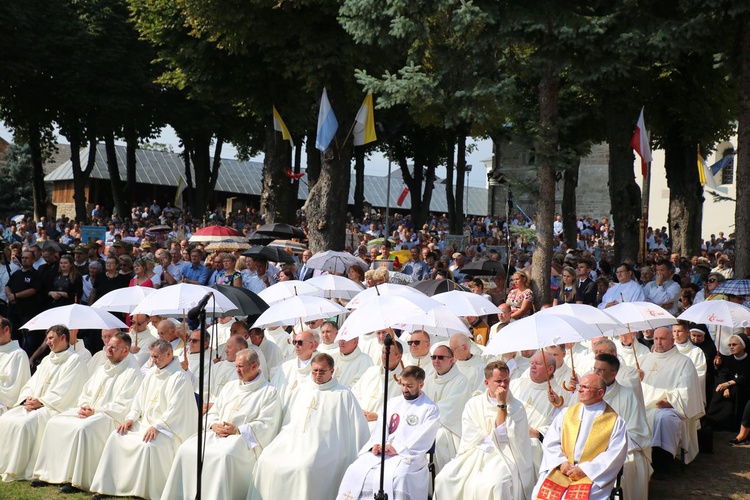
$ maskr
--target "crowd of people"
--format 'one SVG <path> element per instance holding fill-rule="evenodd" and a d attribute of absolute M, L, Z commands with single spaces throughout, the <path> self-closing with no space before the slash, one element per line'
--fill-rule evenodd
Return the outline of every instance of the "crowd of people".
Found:
<path fill-rule="evenodd" d="M 528 270 L 533 243 L 514 236 L 508 256 L 505 236 L 513 225 L 534 227 L 521 213 L 509 223 L 493 217 L 469 219 L 462 242 L 447 237 L 447 218 L 435 216 L 420 229 L 399 216 L 388 222 L 389 232 L 375 215 L 351 222 L 346 235 L 347 249 L 370 267 L 351 266 L 343 275 L 367 288 L 396 280 L 452 279 L 497 305 L 498 314 L 463 317 L 471 334 L 440 338 L 426 331 L 377 330 L 355 339 L 339 339 L 337 318 L 322 319 L 291 327 L 256 328 L 241 317 L 217 317 L 202 344 L 200 331 L 175 319 L 141 315 L 129 317 L 130 330 L 72 331 L 60 324 L 45 331 L 24 331 L 20 327 L 40 311 L 73 303 L 91 304 L 113 290 L 130 286 L 161 288 L 181 283 L 231 285 L 258 293 L 280 281 L 310 279 L 327 271 L 310 267 L 311 250 L 294 255 L 292 263 L 269 262 L 267 257 L 224 251 L 207 254 L 204 244 L 191 244 L 189 217 L 168 205 L 162 209 L 155 201 L 148 207 L 136 207 L 127 219 L 107 215 L 97 204 L 91 220 L 108 228 L 104 240 L 81 243 L 81 227 L 68 220 L 8 223 L 4 235 L 0 326 L 0 471 L 3 481 L 29 480 L 34 487 L 57 485 L 63 493 L 90 491 L 97 497 L 193 498 L 197 491 L 196 434 L 199 415 L 206 417 L 202 491 L 206 497 L 264 499 L 284 498 L 341 499 L 371 498 L 378 490 L 383 458 L 388 498 L 480 498 L 545 499 L 588 492 L 591 499 L 606 498 L 620 484 L 625 499 L 647 499 L 649 479 L 669 476 L 675 458 L 689 464 L 700 452 L 699 437 L 719 428 L 737 433 L 733 444 L 750 444 L 750 386 L 745 329 L 724 330 L 723 336 L 705 325 L 685 323 L 577 344 L 489 356 L 484 348 L 513 323 L 537 313 Z M 553 300 L 542 307 L 581 303 L 604 310 L 622 302 L 649 301 L 676 315 L 703 300 L 745 301 L 745 297 L 713 293 L 717 286 L 732 277 L 732 240 L 712 237 L 701 256 L 670 255 L 666 230 L 652 231 L 648 261 L 614 263 L 608 245 L 614 233 L 607 221 L 581 217 L 577 249 L 565 249 L 560 217 L 553 228 L 560 243 L 553 261 Z M 207 220 L 250 234 L 263 220 L 254 209 L 231 214 L 216 210 Z M 472 266 L 486 261 L 498 262 L 484 278 Z M 384 415 L 383 378 L 388 367 L 388 413 Z M 156 223 L 172 227 L 169 231 L 149 232 Z M 200 387 L 199 370 L 211 373 Z"/>

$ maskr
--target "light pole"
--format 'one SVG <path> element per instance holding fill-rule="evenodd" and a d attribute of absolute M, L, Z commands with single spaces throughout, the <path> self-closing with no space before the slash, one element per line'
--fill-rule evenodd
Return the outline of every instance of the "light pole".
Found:
<path fill-rule="evenodd" d="M 470 174 L 472 170 L 472 164 L 466 164 L 465 169 L 466 173 L 467 173 L 465 185 L 465 217 L 467 220 L 469 215 L 468 206 L 468 194 L 469 186 Z"/>

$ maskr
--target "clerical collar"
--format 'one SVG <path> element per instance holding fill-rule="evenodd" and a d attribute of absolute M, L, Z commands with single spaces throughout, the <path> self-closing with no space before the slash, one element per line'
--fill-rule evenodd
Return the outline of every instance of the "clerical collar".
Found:
<path fill-rule="evenodd" d="M 748 354 L 746 353 L 743 354 L 743 355 L 739 357 L 735 355 L 734 358 L 739 361 L 744 359 L 746 358 Z"/>
<path fill-rule="evenodd" d="M 604 409 L 606 404 L 604 400 L 599 401 L 599 402 L 588 405 L 584 404 L 585 409 L 589 411 L 597 411 L 601 409 L 603 410 Z"/>
<path fill-rule="evenodd" d="M 250 385 L 257 381 L 258 379 L 261 375 L 260 370 L 257 375 L 252 380 L 248 381 L 240 381 L 242 385 Z"/>
<path fill-rule="evenodd" d="M 675 346 L 677 346 L 679 348 L 684 348 L 689 345 L 687 341 L 685 343 L 681 343 L 675 342 Z"/>
<path fill-rule="evenodd" d="M 306 366 L 311 362 L 312 356 L 306 360 L 300 360 L 298 357 L 298 365 L 300 368 Z"/>

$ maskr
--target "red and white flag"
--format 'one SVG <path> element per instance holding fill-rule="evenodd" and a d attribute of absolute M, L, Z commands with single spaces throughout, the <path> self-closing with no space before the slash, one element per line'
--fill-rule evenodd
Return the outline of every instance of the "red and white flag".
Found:
<path fill-rule="evenodd" d="M 651 163 L 653 158 L 648 135 L 645 124 L 643 109 L 642 107 L 636 126 L 635 130 L 630 142 L 631 147 L 636 151 L 641 158 L 642 174 L 645 177 L 648 173 L 649 163 Z"/>
<path fill-rule="evenodd" d="M 398 206 L 402 206 L 402 205 L 406 198 L 409 192 L 409 187 L 405 186 L 398 198 L 397 203 Z"/>

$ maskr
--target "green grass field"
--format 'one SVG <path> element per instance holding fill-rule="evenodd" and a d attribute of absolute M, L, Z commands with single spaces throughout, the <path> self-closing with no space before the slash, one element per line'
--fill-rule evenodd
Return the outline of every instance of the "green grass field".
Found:
<path fill-rule="evenodd" d="M 56 500 L 61 499 L 74 500 L 91 499 L 91 494 L 87 493 L 65 494 L 60 493 L 57 486 L 53 486 L 38 488 L 31 488 L 29 481 L 3 482 L 0 481 L 0 500 L 48 500 L 52 499 Z"/>

